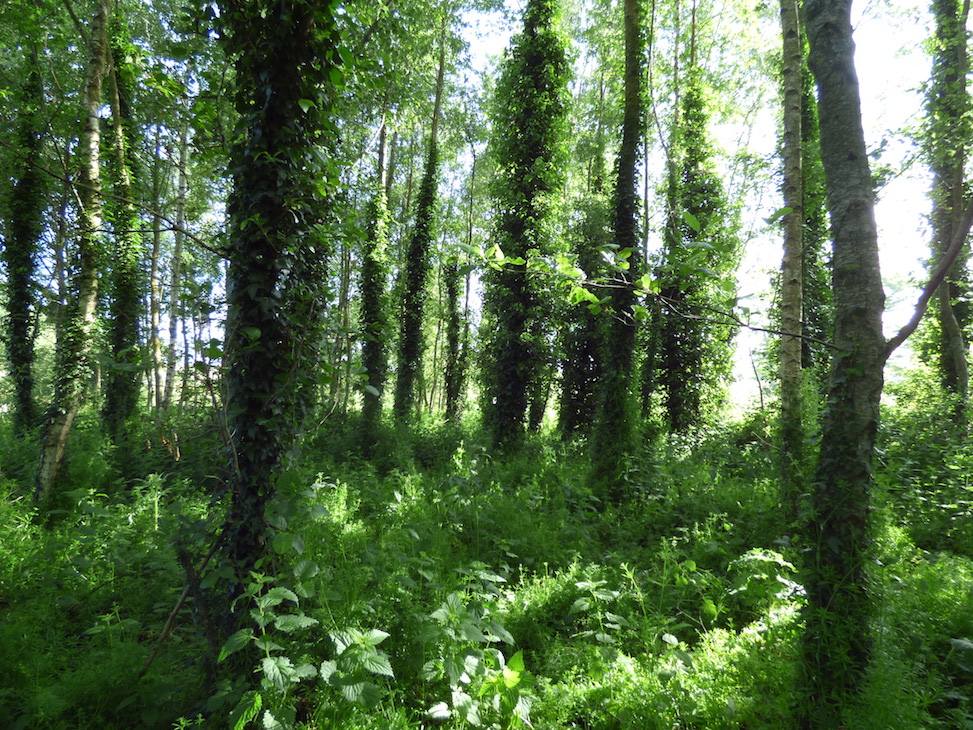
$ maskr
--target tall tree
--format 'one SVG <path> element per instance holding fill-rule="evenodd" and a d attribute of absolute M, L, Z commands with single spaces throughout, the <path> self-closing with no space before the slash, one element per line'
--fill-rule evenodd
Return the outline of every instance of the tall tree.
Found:
<path fill-rule="evenodd" d="M 734 270 L 738 260 L 738 242 L 721 180 L 715 170 L 709 130 L 709 115 L 702 72 L 691 52 L 676 122 L 671 136 L 669 168 L 666 185 L 667 220 L 664 235 L 663 265 L 659 279 L 660 299 L 654 314 L 658 333 L 653 339 L 656 349 L 646 365 L 657 367 L 656 377 L 661 390 L 670 429 L 676 432 L 685 431 L 701 423 L 704 402 L 718 394 L 730 371 L 729 341 L 733 330 L 719 322 L 720 312 L 725 310 L 735 291 Z"/>
<path fill-rule="evenodd" d="M 639 219 L 638 163 L 643 121 L 642 100 L 642 75 L 643 45 L 640 27 L 638 0 L 625 0 L 623 7 L 625 44 L 624 109 L 622 136 L 616 167 L 616 180 L 613 203 L 613 227 L 617 267 L 610 277 L 610 320 L 604 340 L 603 370 L 601 374 L 599 411 L 591 444 L 595 479 L 600 482 L 606 482 L 613 497 L 619 496 L 618 470 L 624 456 L 630 453 L 633 446 L 633 407 L 630 395 L 636 342 L 634 281 L 640 266 L 638 223 Z"/>
<path fill-rule="evenodd" d="M 798 467 L 802 460 L 804 438 L 802 425 L 803 357 L 802 335 L 803 331 L 804 249 L 803 245 L 804 201 L 802 154 L 803 47 L 796 0 L 780 0 L 780 17 L 782 36 L 783 124 L 781 145 L 783 164 L 783 204 L 789 211 L 784 217 L 784 249 L 781 276 L 780 304 L 781 316 L 780 372 L 781 406 L 780 416 L 782 481 L 789 512 L 796 517 L 796 504 Z"/>
<path fill-rule="evenodd" d="M 806 688 L 810 700 L 805 709 L 807 726 L 819 728 L 838 728 L 842 707 L 862 683 L 869 652 L 869 605 L 864 574 L 872 461 L 887 350 L 881 319 L 885 298 L 880 274 L 872 181 L 865 144 L 850 18 L 850 0 L 816 0 L 805 4 L 810 66 L 818 84 L 820 136 L 834 246 L 834 347 L 818 464 L 813 480 L 807 542 L 811 549 L 804 572 L 807 595 L 805 648 Z"/>
<path fill-rule="evenodd" d="M 383 122 L 380 131 L 376 175 L 368 225 L 369 226 L 362 266 L 360 292 L 361 300 L 362 364 L 366 371 L 367 383 L 363 393 L 363 440 L 366 449 L 370 449 L 374 442 L 382 408 L 382 395 L 387 375 L 387 359 L 389 332 L 389 303 L 386 291 L 388 276 L 388 238 L 389 216 L 386 180 L 386 147 L 387 129 Z"/>
<path fill-rule="evenodd" d="M 545 338 L 552 327 L 538 279 L 528 275 L 527 260 L 532 254 L 551 253 L 553 217 L 563 183 L 562 149 L 564 143 L 569 66 L 567 61 L 565 41 L 557 26 L 559 9 L 558 0 L 529 0 L 524 10 L 523 31 L 513 41 L 503 61 L 495 97 L 497 106 L 493 126 L 498 172 L 493 189 L 498 218 L 494 241 L 510 262 L 487 275 L 484 305 L 488 334 L 483 381 L 483 411 L 485 423 L 496 446 L 515 446 L 522 438 L 531 390 L 543 390 L 538 381 L 544 376 Z"/>
<path fill-rule="evenodd" d="M 412 418 L 417 399 L 417 380 L 420 375 L 423 351 L 423 326 L 427 283 L 431 267 L 430 252 L 434 234 L 439 168 L 439 152 L 438 135 L 443 93 L 446 63 L 446 30 L 448 19 L 444 15 L 442 22 L 433 114 L 431 123 L 427 156 L 416 202 L 415 227 L 409 242 L 404 266 L 397 367 L 394 401 L 394 415 L 401 424 Z"/>
<path fill-rule="evenodd" d="M 227 290 L 226 359 L 226 421 L 231 440 L 229 485 L 232 503 L 225 530 L 225 551 L 242 582 L 264 554 L 269 529 L 263 511 L 275 492 L 275 481 L 299 432 L 309 398 L 308 386 L 314 378 L 322 252 L 319 228 L 323 203 L 318 192 L 320 180 L 329 176 L 319 160 L 323 128 L 341 71 L 334 67 L 332 9 L 307 0 L 270 0 L 260 3 L 227 2 L 222 12 L 228 54 L 233 58 L 236 72 L 235 100 L 240 130 L 230 158 L 233 187 L 226 207 L 229 219 Z"/>
<path fill-rule="evenodd" d="M 110 260 L 109 344 L 111 361 L 107 373 L 103 414 L 108 434 L 117 442 L 123 435 L 126 423 L 135 411 L 139 394 L 141 353 L 139 346 L 139 328 L 143 299 L 141 270 L 143 251 L 140 220 L 135 201 L 136 190 L 134 170 L 138 169 L 135 163 L 136 135 L 132 114 L 130 94 L 134 85 L 133 70 L 121 41 L 123 28 L 116 23 L 110 46 L 111 66 L 108 73 L 110 106 L 112 110 L 113 177 L 116 194 L 112 199 L 114 244 Z"/>
<path fill-rule="evenodd" d="M 44 89 L 36 46 L 28 49 L 16 141 L 21 156 L 6 205 L 6 232 L 2 254 L 7 273 L 6 300 L 6 346 L 15 393 L 13 424 L 15 433 L 22 435 L 36 426 L 37 416 L 33 389 L 34 341 L 32 324 L 36 305 L 36 285 L 34 279 L 39 242 L 43 227 L 46 188 L 45 179 L 39 165 L 44 150 Z"/>
<path fill-rule="evenodd" d="M 970 106 L 967 79 L 970 68 L 967 48 L 968 36 L 966 26 L 970 4 L 953 0 L 933 0 L 931 7 L 935 25 L 933 41 L 933 66 L 927 101 L 927 123 L 926 148 L 933 174 L 932 199 L 932 249 L 935 259 L 940 258 L 948 248 L 963 210 L 964 170 L 973 132 L 969 118 Z M 970 291 L 965 269 L 966 256 L 962 256 L 937 292 L 934 319 L 938 325 L 938 358 L 943 385 L 966 403 L 969 384 L 966 329 L 970 322 L 968 306 L 960 303 Z"/>
<path fill-rule="evenodd" d="M 48 499 L 60 469 L 70 431 L 81 405 L 93 333 L 98 295 L 98 267 L 101 248 L 102 202 L 100 163 L 100 128 L 99 111 L 102 105 L 102 82 L 108 56 L 109 0 L 98 0 L 88 32 L 88 54 L 84 95 L 83 125 L 78 152 L 80 170 L 77 185 L 77 195 L 79 203 L 78 250 L 75 296 L 61 325 L 55 353 L 54 391 L 48 415 L 35 483 L 35 501 L 43 503 Z"/>

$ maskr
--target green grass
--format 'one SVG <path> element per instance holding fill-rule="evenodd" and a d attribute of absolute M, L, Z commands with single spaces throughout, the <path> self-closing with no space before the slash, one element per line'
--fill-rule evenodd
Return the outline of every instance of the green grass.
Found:
<path fill-rule="evenodd" d="M 12 728 L 127 728 L 223 727 L 232 719 L 309 728 L 523 727 L 528 716 L 534 728 L 785 728 L 795 726 L 801 631 L 800 541 L 778 514 L 772 451 L 764 440 L 747 438 L 752 422 L 739 432 L 729 428 L 691 440 L 656 439 L 631 461 L 626 470 L 627 500 L 604 505 L 587 486 L 587 464 L 576 450 L 540 436 L 508 460 L 493 458 L 470 431 L 427 427 L 415 435 L 410 449 L 372 463 L 345 457 L 353 428 L 306 448 L 306 463 L 284 475 L 270 519 L 279 529 L 269 561 L 251 585 L 252 626 L 230 648 L 246 648 L 214 668 L 207 632 L 213 617 L 190 596 L 148 672 L 139 676 L 186 581 L 177 551 L 187 551 L 198 566 L 223 515 L 199 482 L 203 459 L 143 476 L 131 489 L 118 485 L 94 457 L 75 460 L 57 515 L 36 517 L 13 456 L 7 455 L 0 490 L 0 653 L 6 661 L 0 684 L 0 710 Z M 912 412 L 901 408 L 888 418 L 877 485 L 870 584 L 875 601 L 873 662 L 858 704 L 847 709 L 847 726 L 858 728 L 960 728 L 973 726 L 973 561 L 969 523 L 960 519 L 969 449 L 959 437 L 928 434 Z M 217 569 L 203 577 L 213 607 L 220 601 Z"/>

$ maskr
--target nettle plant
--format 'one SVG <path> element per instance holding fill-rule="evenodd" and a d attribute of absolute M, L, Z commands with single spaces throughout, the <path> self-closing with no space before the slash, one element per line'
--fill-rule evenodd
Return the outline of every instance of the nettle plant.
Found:
<path fill-rule="evenodd" d="M 320 571 L 316 563 L 302 559 L 294 568 L 294 590 L 276 583 L 275 577 L 253 573 L 245 592 L 236 600 L 253 602 L 250 614 L 256 626 L 239 630 L 228 639 L 219 654 L 218 662 L 251 645 L 262 653 L 257 671 L 261 676 L 259 688 L 246 691 L 230 715 L 229 724 L 233 730 L 241 730 L 262 713 L 263 728 L 273 729 L 293 727 L 297 713 L 293 690 L 300 682 L 318 677 L 350 704 L 368 708 L 375 706 L 384 694 L 384 690 L 374 679 L 394 676 L 388 656 L 377 648 L 390 634 L 376 629 L 343 628 L 330 631 L 328 635 L 335 647 L 335 658 L 323 661 L 318 668 L 304 656 L 294 659 L 301 651 L 291 635 L 319 624 L 318 620 L 305 614 L 300 606 L 300 599 L 313 596 L 312 581 Z"/>
<path fill-rule="evenodd" d="M 528 727 L 531 702 L 529 691 L 532 679 L 526 670 L 522 652 L 518 651 L 507 659 L 497 644 L 513 645 L 513 636 L 503 627 L 494 602 L 483 602 L 478 605 L 468 605 L 467 596 L 453 591 L 429 617 L 421 636 L 434 657 L 423 665 L 423 676 L 427 681 L 448 683 L 451 699 L 436 704 L 426 714 L 435 721 L 458 720 L 461 727 L 499 726 L 507 728 Z"/>

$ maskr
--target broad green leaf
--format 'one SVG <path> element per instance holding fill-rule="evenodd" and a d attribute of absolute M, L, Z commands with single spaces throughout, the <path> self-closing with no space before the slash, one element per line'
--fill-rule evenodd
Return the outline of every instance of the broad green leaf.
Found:
<path fill-rule="evenodd" d="M 270 636 L 262 636 L 254 640 L 255 646 L 266 653 L 282 650 L 284 648 L 275 642 Z"/>
<path fill-rule="evenodd" d="M 435 721 L 443 721 L 448 720 L 451 715 L 450 708 L 446 702 L 439 702 L 427 711 L 427 714 L 429 718 Z"/>
<path fill-rule="evenodd" d="M 287 633 L 310 627 L 319 623 L 317 619 L 301 614 L 294 615 L 292 614 L 278 616 L 274 621 L 274 625 L 277 629 Z"/>
<path fill-rule="evenodd" d="M 256 717 L 262 706 L 262 696 L 256 692 L 251 691 L 246 693 L 231 713 L 228 719 L 230 727 L 234 730 L 244 730 L 245 726 Z"/>
<path fill-rule="evenodd" d="M 284 656 L 273 656 L 264 658 L 261 665 L 265 676 L 278 690 L 282 691 L 287 688 L 292 679 L 293 673 L 293 665 L 290 659 Z"/>
<path fill-rule="evenodd" d="M 376 652 L 365 654 L 361 660 L 361 666 L 368 671 L 375 674 L 392 677 L 394 676 L 388 657 L 383 654 Z"/>
<path fill-rule="evenodd" d="M 764 220 L 768 225 L 772 225 L 787 215 L 794 211 L 789 207 L 784 207 L 779 209 Z"/>
<path fill-rule="evenodd" d="M 669 645 L 674 647 L 678 645 L 678 639 L 673 635 L 669 633 L 664 633 L 662 636 L 662 640 Z"/>
<path fill-rule="evenodd" d="M 365 643 L 366 643 L 372 646 L 376 646 L 380 644 L 389 637 L 389 633 L 376 629 L 371 629 L 363 636 Z"/>
<path fill-rule="evenodd" d="M 299 99 L 298 102 L 299 106 L 303 112 L 307 113 L 310 109 L 316 106 L 314 100 L 304 99 Z"/>
<path fill-rule="evenodd" d="M 337 663 L 334 661 L 328 660 L 323 662 L 322 663 L 319 672 L 322 680 L 326 682 L 330 682 L 331 678 L 335 673 L 337 669 Z"/>
<path fill-rule="evenodd" d="M 242 629 L 230 636 L 221 648 L 218 657 L 218 663 L 222 662 L 229 656 L 244 647 L 254 639 L 254 635 L 252 629 Z"/>
<path fill-rule="evenodd" d="M 688 211 L 683 211 L 683 218 L 687 225 L 693 230 L 698 233 L 701 231 L 701 226 L 699 221 L 695 215 Z"/>

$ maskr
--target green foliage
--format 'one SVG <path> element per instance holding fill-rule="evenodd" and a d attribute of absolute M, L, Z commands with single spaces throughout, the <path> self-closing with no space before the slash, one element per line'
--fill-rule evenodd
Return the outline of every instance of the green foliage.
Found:
<path fill-rule="evenodd" d="M 551 293 L 546 289 L 544 278 L 529 275 L 527 261 L 530 257 L 550 255 L 555 249 L 556 215 L 564 179 L 564 149 L 566 137 L 567 85 L 570 74 L 565 39 L 559 29 L 559 4 L 557 0 L 530 0 L 525 7 L 523 32 L 514 38 L 503 61 L 495 95 L 493 147 L 498 171 L 492 188 L 497 218 L 493 247 L 509 260 L 505 266 L 488 271 L 484 299 L 485 363 L 483 369 L 482 416 L 495 446 L 520 446 L 529 407 L 536 413 L 530 420 L 539 426 L 538 414 L 543 414 L 547 390 L 544 381 L 553 363 L 549 335 L 552 330 Z"/>
<path fill-rule="evenodd" d="M 700 70 L 690 69 L 678 119 L 671 135 L 673 152 L 666 184 L 667 217 L 664 254 L 657 274 L 659 295 L 651 312 L 651 326 L 657 330 L 645 366 L 651 370 L 647 378 L 658 385 L 670 430 L 682 433 L 705 421 L 705 413 L 720 404 L 721 390 L 730 375 L 729 345 L 734 331 L 722 313 L 729 311 L 735 303 L 735 284 L 732 274 L 740 256 L 733 211 L 726 200 L 720 179 L 713 168 L 706 94 Z"/>

